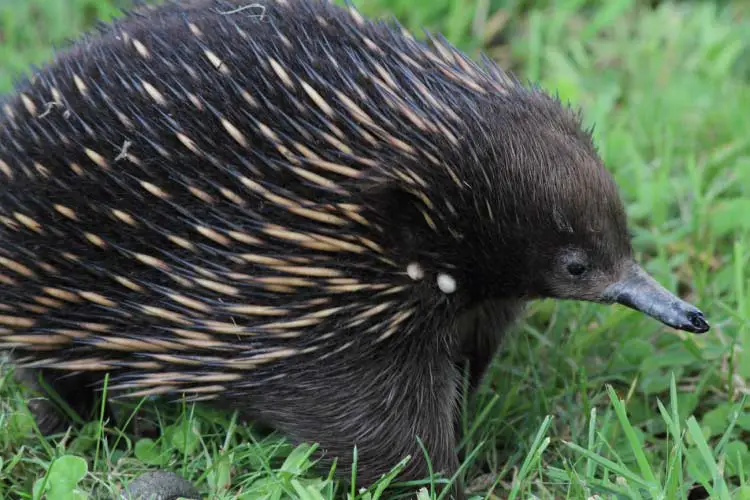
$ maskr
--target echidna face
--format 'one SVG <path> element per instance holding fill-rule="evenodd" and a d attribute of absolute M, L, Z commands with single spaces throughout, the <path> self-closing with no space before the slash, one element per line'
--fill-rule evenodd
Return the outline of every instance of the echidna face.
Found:
<path fill-rule="evenodd" d="M 616 302 L 646 314 L 672 327 L 696 333 L 707 332 L 709 327 L 700 310 L 677 297 L 651 278 L 634 259 L 629 239 L 625 212 L 614 181 L 589 143 L 576 134 L 567 134 L 558 129 L 541 133 L 547 154 L 533 155 L 538 163 L 524 167 L 544 174 L 543 178 L 529 175 L 525 186 L 533 203 L 520 202 L 521 209 L 534 212 L 533 222 L 525 230 L 519 225 L 514 226 L 523 252 L 527 255 L 524 272 L 531 277 L 526 283 L 529 296 L 611 303 Z"/>
<path fill-rule="evenodd" d="M 537 278 L 531 284 L 537 294 L 544 297 L 592 301 L 599 301 L 603 291 L 612 284 L 620 280 L 633 261 L 633 253 L 630 243 L 625 212 L 617 192 L 616 185 L 595 154 L 581 149 L 577 154 L 556 156 L 563 165 L 549 168 L 548 183 L 542 189 L 549 194 L 540 218 L 545 220 L 537 234 L 537 250 L 530 253 L 539 261 L 533 263 Z"/>

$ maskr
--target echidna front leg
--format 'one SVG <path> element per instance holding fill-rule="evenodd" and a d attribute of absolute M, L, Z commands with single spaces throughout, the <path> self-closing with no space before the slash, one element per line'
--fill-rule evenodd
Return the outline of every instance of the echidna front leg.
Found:
<path fill-rule="evenodd" d="M 29 393 L 30 397 L 27 404 L 41 433 L 45 436 L 65 431 L 73 422 L 69 415 L 56 403 L 54 399 L 59 399 L 85 421 L 96 414 L 98 399 L 95 384 L 97 380 L 96 375 L 87 373 L 74 373 L 24 368 L 15 368 L 15 378 Z M 51 394 L 47 389 L 51 389 L 55 394 Z"/>
<path fill-rule="evenodd" d="M 408 455 L 411 459 L 399 477 L 400 481 L 423 480 L 429 478 L 430 468 L 417 438 L 422 441 L 428 455 L 432 471 L 449 479 L 458 469 L 454 423 L 456 415 L 459 375 L 452 361 L 454 354 L 419 345 L 406 339 L 372 351 L 346 351 L 313 361 L 307 366 L 285 366 L 277 369 L 286 376 L 263 384 L 262 390 L 252 396 L 255 414 L 298 442 L 319 443 L 321 465 L 327 468 L 337 458 L 336 470 L 340 478 L 351 477 L 354 445 L 357 449 L 356 487 L 369 487 Z M 455 486 L 453 498 L 464 498 L 462 487 Z M 342 360 L 348 353 L 352 358 Z"/>
<path fill-rule="evenodd" d="M 469 391 L 476 390 L 481 384 L 485 374 L 497 353 L 505 333 L 522 311 L 523 304 L 519 302 L 499 301 L 494 301 L 481 304 L 463 315 L 457 323 L 458 337 L 461 341 L 461 355 L 458 361 L 459 368 L 463 376 L 468 363 Z"/>

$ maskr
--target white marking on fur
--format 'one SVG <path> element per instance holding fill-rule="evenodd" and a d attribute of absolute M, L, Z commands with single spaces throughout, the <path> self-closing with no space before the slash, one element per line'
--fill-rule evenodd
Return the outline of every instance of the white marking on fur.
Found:
<path fill-rule="evenodd" d="M 457 287 L 456 280 L 451 276 L 445 273 L 440 273 L 437 278 L 437 284 L 439 288 L 443 293 L 447 294 L 451 294 L 455 292 Z"/>
<path fill-rule="evenodd" d="M 416 281 L 421 280 L 424 276 L 424 271 L 421 265 L 416 262 L 411 262 L 407 267 L 407 274 L 412 280 Z"/>

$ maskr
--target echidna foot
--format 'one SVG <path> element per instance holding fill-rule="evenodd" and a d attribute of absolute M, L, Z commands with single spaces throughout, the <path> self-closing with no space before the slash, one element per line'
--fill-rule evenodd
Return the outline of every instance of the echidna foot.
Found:
<path fill-rule="evenodd" d="M 15 368 L 15 379 L 29 394 L 27 405 L 42 435 L 47 436 L 65 431 L 69 427 L 75 424 L 74 415 L 70 415 L 70 410 L 83 420 L 94 416 L 98 400 L 93 382 L 92 374 L 59 374 L 49 371 L 26 368 Z M 68 409 L 61 407 L 57 402 L 62 402 Z"/>

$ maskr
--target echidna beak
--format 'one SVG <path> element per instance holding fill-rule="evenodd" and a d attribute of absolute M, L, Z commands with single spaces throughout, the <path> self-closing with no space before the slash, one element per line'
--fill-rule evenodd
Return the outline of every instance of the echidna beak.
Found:
<path fill-rule="evenodd" d="M 702 312 L 692 305 L 682 300 L 667 290 L 638 265 L 633 263 L 622 280 L 607 287 L 602 295 L 602 302 L 621 304 L 652 317 L 667 325 L 677 329 L 695 333 L 706 333 L 710 328 Z"/>

